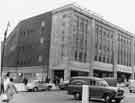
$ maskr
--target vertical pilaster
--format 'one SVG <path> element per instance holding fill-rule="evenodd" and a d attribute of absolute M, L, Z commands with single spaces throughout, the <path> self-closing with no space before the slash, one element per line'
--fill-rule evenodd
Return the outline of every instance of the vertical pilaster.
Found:
<path fill-rule="evenodd" d="M 64 57 L 63 59 L 64 59 L 65 68 L 64 69 L 64 80 L 69 80 L 71 75 L 70 76 L 71 72 L 70 67 L 69 68 L 70 62 L 68 57 Z"/>
<path fill-rule="evenodd" d="M 134 79 L 134 38 L 132 36 L 131 45 L 131 63 L 132 73 L 131 78 Z"/>
<path fill-rule="evenodd" d="M 117 69 L 118 55 L 118 42 L 117 37 L 118 39 L 118 34 L 116 30 L 113 35 L 113 45 L 112 43 L 113 47 L 112 45 L 113 49 L 112 47 L 113 51 L 112 55 L 113 54 L 112 56 L 113 60 L 112 62 L 113 62 L 112 66 L 113 64 L 113 74 L 114 78 L 117 78 Z"/>
<path fill-rule="evenodd" d="M 88 48 L 89 52 L 89 64 L 90 62 L 89 71 L 89 76 L 93 76 L 93 64 L 95 53 L 94 54 L 95 50 L 95 21 L 93 18 L 91 22 L 89 22 L 90 24 L 89 25 L 90 29 L 88 30 L 91 30 L 87 33 L 89 33 L 89 38 L 88 42 L 89 40 L 88 44 L 89 50 Z"/>

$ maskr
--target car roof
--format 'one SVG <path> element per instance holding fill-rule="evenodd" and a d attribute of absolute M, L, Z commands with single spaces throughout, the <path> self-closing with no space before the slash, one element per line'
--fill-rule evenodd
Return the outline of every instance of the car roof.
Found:
<path fill-rule="evenodd" d="M 112 77 L 103 77 L 102 79 L 107 80 L 111 80 L 116 81 L 118 80 Z"/>
<path fill-rule="evenodd" d="M 100 81 L 98 80 L 104 80 L 104 79 L 96 77 L 88 76 L 75 76 L 71 78 L 74 79 L 92 79 Z"/>

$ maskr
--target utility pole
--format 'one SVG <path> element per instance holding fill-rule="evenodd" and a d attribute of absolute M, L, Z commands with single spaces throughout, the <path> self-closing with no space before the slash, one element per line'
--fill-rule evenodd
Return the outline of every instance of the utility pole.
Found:
<path fill-rule="evenodd" d="M 5 45 L 7 37 L 6 39 L 7 36 L 8 28 L 10 25 L 8 21 L 7 27 L 4 33 L 4 39 L 2 43 L 1 44 L 2 47 L 1 50 L 2 48 L 1 53 L 1 83 L 2 81 L 2 76 L 3 72 L 4 60 L 5 52 L 4 54 L 5 50 Z M 2 91 L 2 86 L 1 89 Z"/>

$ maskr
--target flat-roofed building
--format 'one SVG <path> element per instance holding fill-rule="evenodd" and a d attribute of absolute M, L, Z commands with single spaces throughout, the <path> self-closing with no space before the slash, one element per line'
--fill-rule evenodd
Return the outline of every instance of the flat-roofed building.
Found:
<path fill-rule="evenodd" d="M 114 77 L 122 79 L 125 78 L 129 79 L 134 77 L 134 71 L 135 57 L 134 50 L 135 46 L 133 34 L 113 24 L 94 14 L 75 5 L 71 4 L 58 8 L 47 13 L 42 14 L 25 20 L 19 23 L 12 33 L 9 35 L 17 35 L 10 37 L 7 41 L 7 54 L 5 61 L 5 71 L 8 71 L 27 74 L 32 74 L 33 76 L 43 74 L 46 76 L 48 74 L 51 79 L 54 79 L 56 76 L 60 78 L 68 79 L 73 76 L 82 75 L 88 75 L 100 77 Z M 8 43 L 14 41 L 16 43 Z"/>

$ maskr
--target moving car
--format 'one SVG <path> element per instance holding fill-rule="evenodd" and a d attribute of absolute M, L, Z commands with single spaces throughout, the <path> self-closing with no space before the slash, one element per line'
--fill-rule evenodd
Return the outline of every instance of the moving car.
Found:
<path fill-rule="evenodd" d="M 30 91 L 36 92 L 42 90 L 49 90 L 51 87 L 44 81 L 34 80 L 30 80 L 32 81 L 28 81 L 27 86 L 27 90 Z"/>
<path fill-rule="evenodd" d="M 89 89 L 89 96 L 90 100 L 100 100 L 105 102 L 106 103 L 110 103 L 115 101 L 116 103 L 120 103 L 120 102 L 124 97 L 124 90 L 117 87 L 113 87 L 109 86 L 107 82 L 103 79 L 94 77 L 79 76 L 77 77 L 73 77 L 70 82 L 68 86 L 68 90 L 67 88 L 68 94 L 73 95 L 74 95 L 74 98 L 77 99 L 81 99 L 82 95 L 82 85 L 88 85 Z"/>

